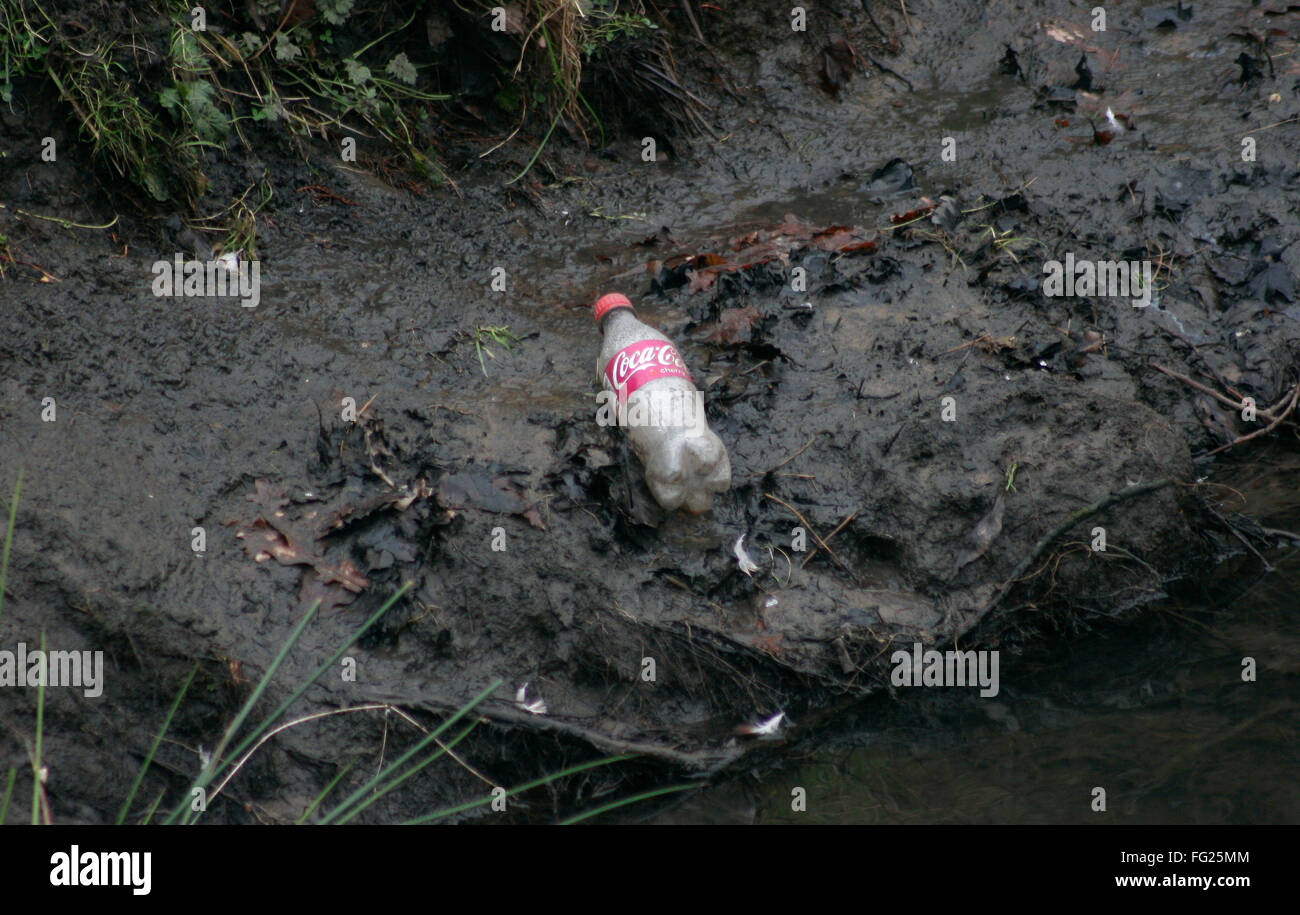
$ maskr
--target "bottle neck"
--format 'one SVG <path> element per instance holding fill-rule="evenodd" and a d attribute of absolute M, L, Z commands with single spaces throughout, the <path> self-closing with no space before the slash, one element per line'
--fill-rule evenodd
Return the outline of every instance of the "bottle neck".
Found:
<path fill-rule="evenodd" d="M 611 329 L 619 322 L 627 318 L 631 318 L 635 321 L 635 315 L 634 311 L 631 307 L 621 306 L 612 309 L 601 317 L 599 326 L 603 333 Z"/>

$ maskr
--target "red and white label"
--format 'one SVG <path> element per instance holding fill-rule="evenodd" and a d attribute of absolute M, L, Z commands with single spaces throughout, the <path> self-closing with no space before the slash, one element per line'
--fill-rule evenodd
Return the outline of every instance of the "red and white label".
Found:
<path fill-rule="evenodd" d="M 692 382 L 691 377 L 678 351 L 672 344 L 657 340 L 643 340 L 628 346 L 618 352 L 608 363 L 605 370 L 605 378 L 610 388 L 616 392 L 620 404 L 624 403 L 630 395 L 647 383 L 660 378 L 677 377 Z"/>

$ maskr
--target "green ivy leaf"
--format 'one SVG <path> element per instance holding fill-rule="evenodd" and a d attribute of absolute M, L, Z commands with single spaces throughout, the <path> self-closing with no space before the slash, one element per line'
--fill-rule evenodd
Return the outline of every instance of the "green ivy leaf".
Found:
<path fill-rule="evenodd" d="M 143 172 L 141 176 L 144 185 L 149 194 L 157 201 L 165 201 L 169 199 L 170 195 L 165 182 L 156 171 L 150 169 Z"/>
<path fill-rule="evenodd" d="M 371 72 L 369 68 L 354 59 L 348 59 L 344 61 L 345 71 L 350 81 L 355 85 L 360 86 L 370 80 L 371 76 Z"/>
<path fill-rule="evenodd" d="M 354 0 L 318 0 L 318 10 L 326 21 L 334 25 L 341 25 L 346 20 L 354 5 Z"/>
<path fill-rule="evenodd" d="M 301 49 L 291 41 L 282 33 L 277 36 L 275 55 L 278 60 L 289 62 L 301 55 Z"/>
<path fill-rule="evenodd" d="M 204 139 L 215 142 L 224 139 L 229 129 L 229 123 L 225 113 L 217 107 L 215 91 L 211 83 L 203 81 L 186 85 L 185 107 L 197 134 Z"/>
<path fill-rule="evenodd" d="M 404 51 L 395 57 L 387 64 L 386 71 L 396 79 L 409 85 L 415 85 L 417 74 L 414 66 L 409 60 Z"/>

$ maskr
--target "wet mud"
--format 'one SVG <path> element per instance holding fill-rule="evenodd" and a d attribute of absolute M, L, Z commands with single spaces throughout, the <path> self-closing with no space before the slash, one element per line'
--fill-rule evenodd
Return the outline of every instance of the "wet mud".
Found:
<path fill-rule="evenodd" d="M 1005 680 L 1024 641 L 1130 616 L 1228 557 L 1277 544 L 1202 481 L 1215 462 L 1250 454 L 1250 441 L 1210 454 L 1282 417 L 1273 433 L 1289 440 L 1300 342 L 1296 44 L 1300 13 L 1284 4 L 1197 4 L 1191 18 L 1116 4 L 1102 32 L 1069 3 L 917 3 L 877 13 L 883 37 L 854 3 L 810 11 L 806 33 L 789 29 L 787 4 L 728 4 L 677 57 L 717 136 L 674 131 L 659 162 L 641 160 L 641 137 L 627 129 L 596 150 L 557 137 L 526 179 L 509 185 L 540 139 L 524 135 L 484 160 L 488 139 L 450 149 L 457 188 L 418 196 L 342 166 L 323 144 L 305 161 L 289 148 L 225 163 L 231 182 L 269 179 L 276 196 L 259 230 L 260 303 L 154 296 L 150 265 L 194 250 L 168 217 L 122 212 L 111 230 L 69 227 L 31 214 L 102 226 L 120 211 L 67 124 L 32 98 L 5 112 L 0 227 L 19 256 L 0 282 L 0 486 L 7 500 L 23 470 L 0 640 L 106 652 L 105 698 L 54 689 L 46 696 L 44 749 L 55 821 L 111 822 L 191 665 L 200 671 L 150 769 L 135 810 L 163 790 L 174 801 L 304 612 L 320 607 L 266 695 L 278 704 L 399 588 L 409 589 L 351 651 L 356 679 L 326 674 L 290 715 L 376 705 L 285 730 L 255 754 L 207 816 L 218 822 L 292 822 L 348 762 L 367 768 L 500 678 L 502 685 L 474 711 L 484 722 L 445 760 L 366 813 L 379 822 L 407 819 L 604 754 L 637 754 L 510 808 L 512 820 L 545 820 L 673 779 L 702 780 L 773 760 L 806 729 L 821 736 L 860 697 L 890 689 L 891 652 L 914 645 L 1002 649 Z M 617 288 L 678 344 L 730 454 L 734 484 L 704 516 L 662 513 L 619 432 L 596 424 L 592 299 Z M 1046 296 L 1044 263 L 1067 259 L 1149 263 L 1153 285 L 1128 296 Z M 25 771 L 35 698 L 31 691 L 0 690 L 0 770 Z M 736 732 L 784 713 L 776 742 Z M 1250 423 L 1229 403 L 1248 395 L 1268 415 Z M 43 164 L 38 140 L 49 132 L 67 152 Z M 758 571 L 742 572 L 734 547 L 740 536 Z M 322 184 L 348 203 L 301 191 Z"/>

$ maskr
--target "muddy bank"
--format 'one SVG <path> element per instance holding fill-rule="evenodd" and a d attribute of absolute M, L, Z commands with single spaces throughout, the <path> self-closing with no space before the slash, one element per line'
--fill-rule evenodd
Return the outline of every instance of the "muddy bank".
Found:
<path fill-rule="evenodd" d="M 876 14 L 891 43 L 853 5 L 811 14 L 807 33 L 790 31 L 785 8 L 727 9 L 725 21 L 700 23 L 713 51 L 681 43 L 720 139 L 680 137 L 662 162 L 642 162 L 639 135 L 618 135 L 601 151 L 555 141 L 530 182 L 504 186 L 536 148 L 532 135 L 481 161 L 493 139 L 470 140 L 452 192 L 415 196 L 343 167 L 318 147 L 309 164 L 283 148 L 227 166 L 271 181 L 275 206 L 257 226 L 261 303 L 155 297 L 149 267 L 189 248 L 169 216 L 132 216 L 83 179 L 90 169 L 70 126 L 6 112 L 3 231 L 16 255 L 2 282 L 0 489 L 24 472 L 0 640 L 106 652 L 105 698 L 50 691 L 43 744 L 55 820 L 111 820 L 192 662 L 201 668 L 137 800 L 181 792 L 237 706 L 314 599 L 325 606 L 281 669 L 268 699 L 281 700 L 406 581 L 412 589 L 355 648 L 357 679 L 326 675 L 293 714 L 388 702 L 428 724 L 502 678 L 478 712 L 489 720 L 456 748 L 462 764 L 439 764 L 373 811 L 375 821 L 411 817 L 603 753 L 634 751 L 698 777 L 777 746 L 736 737 L 734 727 L 784 711 L 798 728 L 820 723 L 844 700 L 887 686 L 893 646 L 1014 647 L 1021 636 L 1132 610 L 1237 548 L 1249 531 L 1197 485 L 1202 454 L 1260 428 L 1156 364 L 1227 397 L 1245 393 L 1280 417 L 1296 382 L 1295 126 L 1294 12 L 1203 5 L 1171 26 L 1143 15 L 1094 33 L 1067 4 L 924 4 Z M 592 297 L 620 287 L 681 346 L 732 459 L 734 485 L 709 516 L 662 516 L 618 435 L 594 423 Z M 294 820 L 347 761 L 373 766 L 380 748 L 415 736 L 395 714 L 363 710 L 286 730 L 254 757 L 209 815 L 218 821 Z M 1150 262 L 1156 289 L 1146 309 L 1125 298 L 1044 296 L 1043 264 L 1065 258 Z M 664 772 L 641 761 L 577 779 L 511 816 L 541 819 L 659 783 Z M 24 771 L 36 697 L 5 690 L 2 767 Z M 850 79 L 826 71 L 827 47 L 846 40 L 864 64 Z M 1272 30 L 1272 68 L 1240 30 Z M 513 701 L 525 680 L 549 710 L 536 716 Z M 731 549 L 740 534 L 761 570 L 745 577 Z M 66 153 L 42 164 L 39 137 L 49 130 Z M 1107 107 L 1123 115 L 1123 131 L 1100 143 Z M 1255 128 L 1256 159 L 1242 161 L 1240 135 Z M 857 250 L 823 229 L 856 226 Z M 321 184 L 353 205 L 300 191 Z M 18 209 L 95 227 L 70 229 Z M 508 349 L 483 328 L 509 327 Z M 1110 548 L 1089 549 L 1100 526 Z"/>

